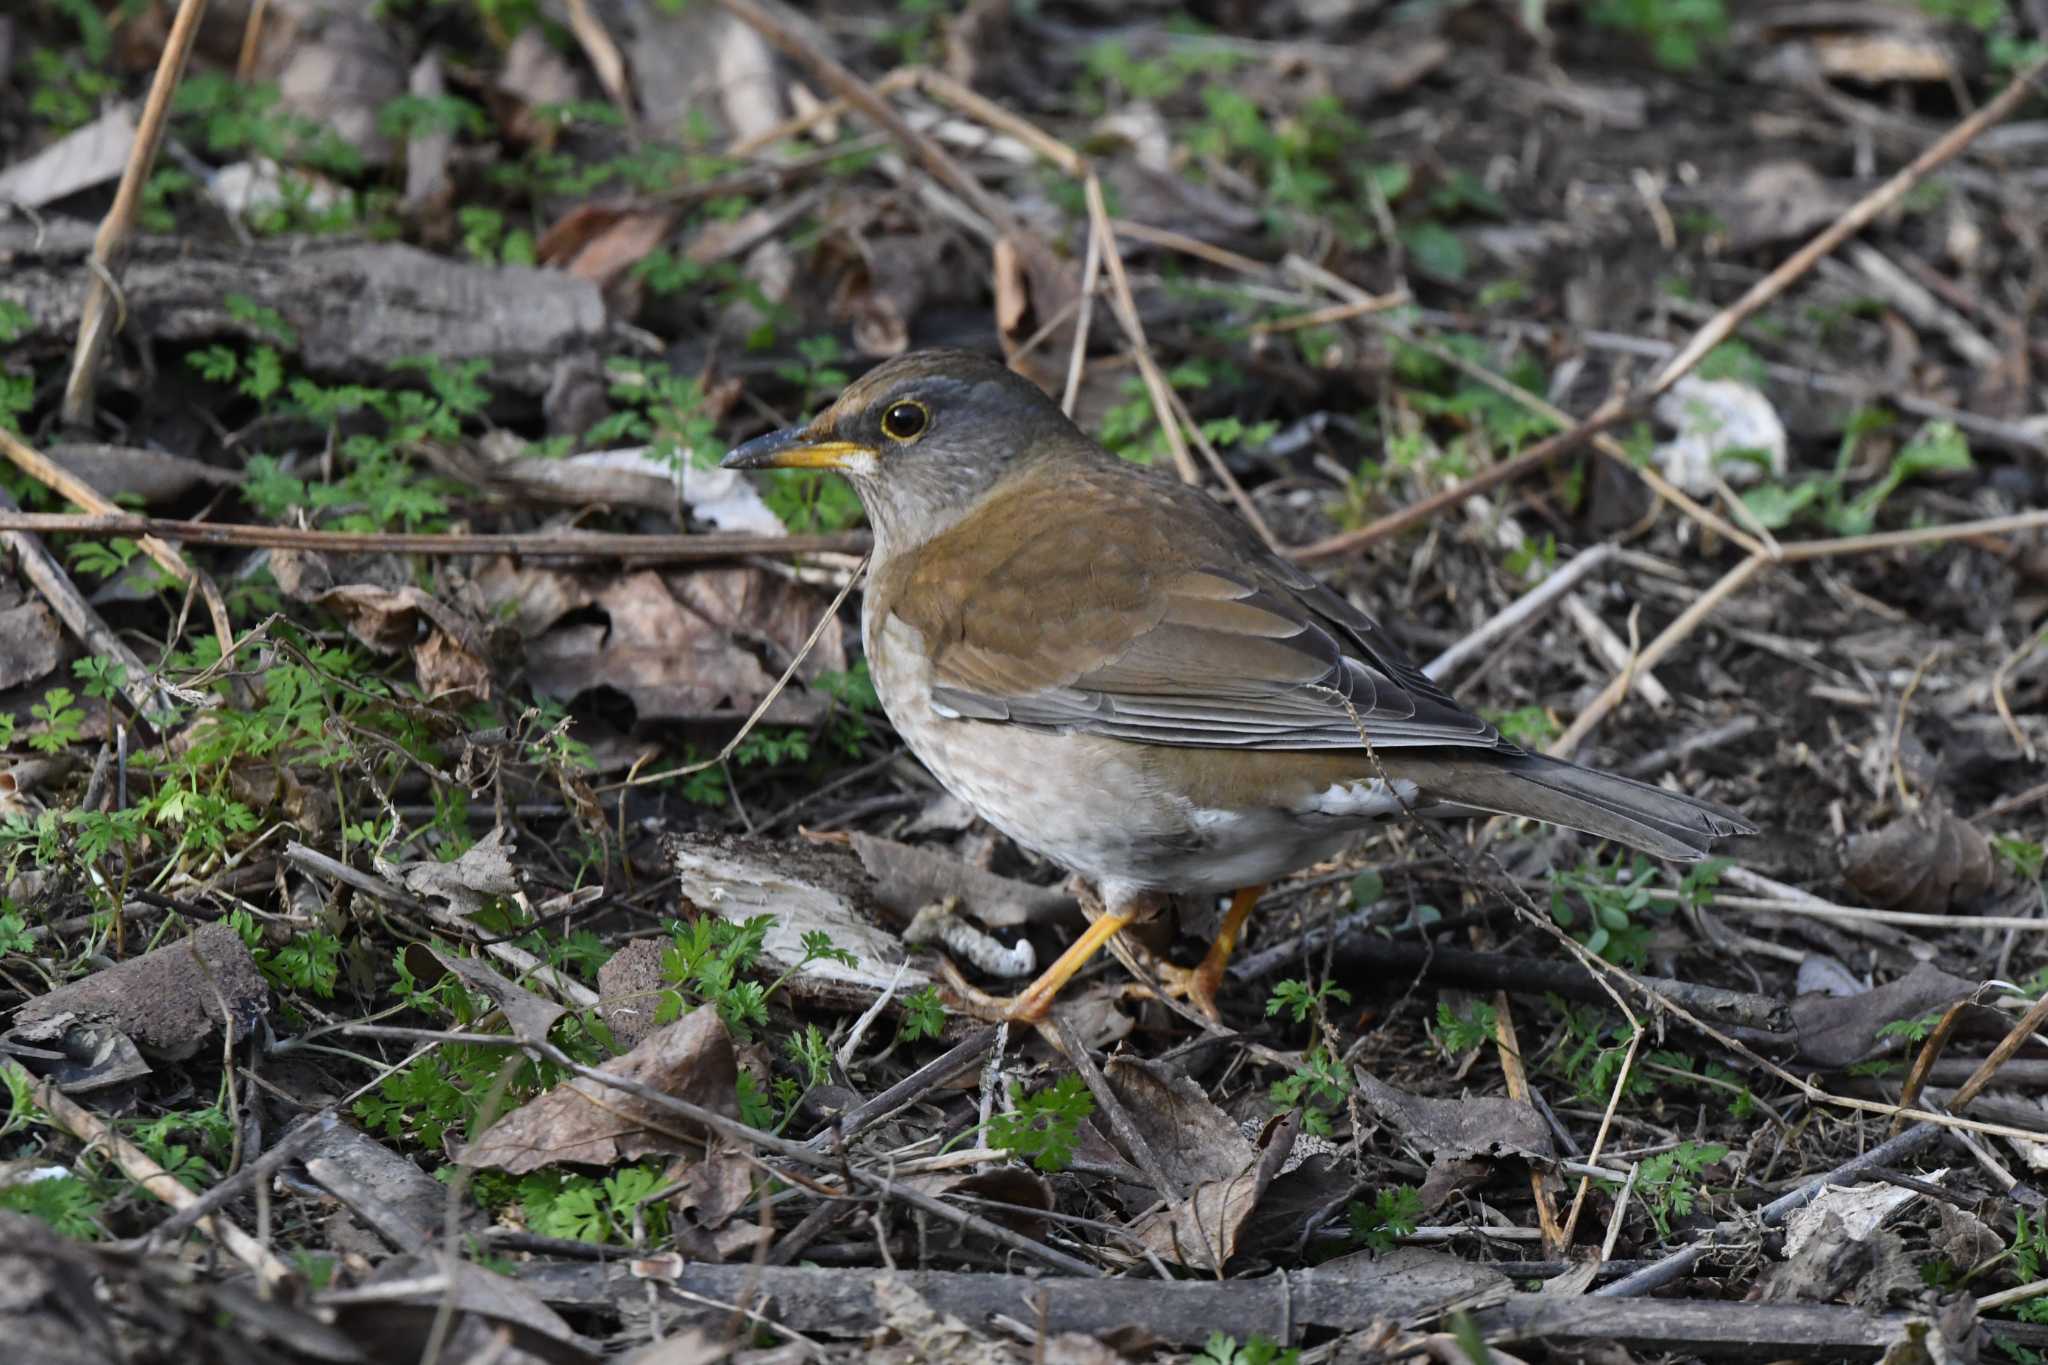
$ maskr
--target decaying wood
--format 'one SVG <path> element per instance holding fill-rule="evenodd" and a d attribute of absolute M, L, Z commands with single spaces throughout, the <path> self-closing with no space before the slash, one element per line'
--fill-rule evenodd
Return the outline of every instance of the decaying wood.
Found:
<path fill-rule="evenodd" d="M 122 282 L 130 339 L 187 342 L 233 339 L 277 345 L 280 339 L 258 325 L 230 314 L 226 301 L 234 296 L 275 311 L 294 331 L 300 364 L 315 374 L 351 376 L 387 371 L 399 360 L 431 354 L 448 365 L 488 358 L 493 384 L 531 393 L 544 391 L 560 362 L 595 358 L 608 330 L 604 302 L 594 285 L 559 272 L 461 263 L 398 243 L 259 242 L 247 248 L 195 239 L 144 236 L 132 240 Z M 0 299 L 24 308 L 31 320 L 14 345 L 30 355 L 63 347 L 79 327 L 82 303 L 78 285 L 94 240 L 89 226 L 54 220 L 42 226 L 0 223 Z"/>

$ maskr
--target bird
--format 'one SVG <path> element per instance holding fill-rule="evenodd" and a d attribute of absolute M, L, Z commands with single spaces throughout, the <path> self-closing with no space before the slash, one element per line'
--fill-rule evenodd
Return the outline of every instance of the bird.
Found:
<path fill-rule="evenodd" d="M 1093 884 L 1103 913 L 1006 1007 L 1011 1021 L 1042 1022 L 1062 989 L 1115 934 L 1154 915 L 1175 895 L 1232 898 L 1200 965 L 1173 973 L 1176 988 L 1213 1021 L 1224 970 L 1264 887 L 1282 876 L 1340 853 L 1374 822 L 1401 815 L 1493 813 L 1545 821 L 1679 862 L 1703 859 L 1718 840 L 1755 832 L 1738 813 L 1674 791 L 1527 751 L 1436 686 L 1363 609 L 1269 547 L 1241 517 L 1195 486 L 1114 455 L 1075 425 L 1035 383 L 978 351 L 925 348 L 887 359 L 854 381 L 812 421 L 747 440 L 722 459 L 724 468 L 834 470 L 852 482 L 873 533 L 861 618 L 863 646 L 879 703 L 900 737 L 943 787 L 1012 840 Z"/>

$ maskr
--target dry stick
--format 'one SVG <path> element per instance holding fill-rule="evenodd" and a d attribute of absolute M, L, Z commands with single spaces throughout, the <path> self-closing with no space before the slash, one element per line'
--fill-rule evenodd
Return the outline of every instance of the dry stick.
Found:
<path fill-rule="evenodd" d="M 1962 151 L 1972 141 L 2018 108 L 2048 69 L 2048 58 L 2041 58 L 2016 75 L 1996 97 L 1956 125 L 1882 185 L 1865 196 L 1828 227 L 1748 290 L 1743 297 L 1711 318 L 1665 366 L 1645 392 L 1646 399 L 1665 392 L 1745 321 L 1833 250 L 1906 195 L 1921 180 Z"/>
<path fill-rule="evenodd" d="M 1098 237 L 1110 279 L 1113 310 L 1125 333 L 1181 478 L 1189 484 L 1199 484 L 1199 477 L 1172 406 L 1170 388 L 1153 358 L 1130 286 L 1120 251 L 1114 239 L 1099 179 L 1091 173 L 1084 182 L 1084 192 L 1091 223 L 1091 232 Z"/>
<path fill-rule="evenodd" d="M 770 1134 L 632 1079 L 585 1066 L 545 1040 L 521 1040 L 495 1035 L 480 1036 L 502 1045 L 517 1046 L 540 1055 L 583 1078 L 633 1096 L 731 1139 L 815 1168 L 834 1169 L 886 1197 L 895 1198 L 1024 1252 L 1052 1268 L 1071 1274 L 1099 1278 L 1100 1272 L 1095 1266 L 950 1205 L 922 1191 L 902 1185 L 854 1166 L 843 1166 L 836 1154 L 816 1151 L 802 1143 Z"/>
<path fill-rule="evenodd" d="M 333 554 L 414 553 L 440 556 L 490 554 L 527 558 L 616 559 L 640 562 L 696 562 L 753 555 L 800 555 L 865 552 L 872 540 L 866 532 L 781 536 L 738 533 L 646 534 L 595 532 L 461 533 L 365 533 L 313 530 L 255 524 L 189 521 L 136 516 L 115 511 L 94 515 L 0 512 L 0 530 L 61 534 L 153 536 L 188 544 L 215 547 L 302 549 Z M 0 429 L 0 449 L 6 449 L 7 434 Z"/>
<path fill-rule="evenodd" d="M 1548 747 L 1548 754 L 1567 757 L 1626 695 L 1636 671 L 1652 668 L 1689 636 L 1722 601 L 1740 589 L 1770 561 L 1764 555 L 1751 555 L 1726 574 L 1694 602 L 1593 699 L 1561 737 Z"/>
<path fill-rule="evenodd" d="M 1556 458 L 1586 443 L 1593 435 L 1626 416 L 1628 408 L 1624 399 L 1611 398 L 1571 429 L 1543 439 L 1512 458 L 1491 466 L 1461 483 L 1382 516 L 1366 526 L 1289 550 L 1290 559 L 1305 562 L 1338 556 L 1399 533 L 1500 484 L 1509 482 L 1544 466 Z"/>
<path fill-rule="evenodd" d="M 78 476 L 0 426 L 0 451 L 20 469 L 73 503 L 101 517 L 120 516 L 117 506 Z M 188 564 L 173 546 L 147 532 L 139 534 L 138 543 L 151 559 L 187 587 L 196 586 L 202 593 L 223 653 L 233 649 L 234 638 L 224 602 L 211 580 Z"/>
<path fill-rule="evenodd" d="M 1571 426 L 1571 416 L 1541 397 L 1392 319 L 1375 319 L 1377 327 L 1564 428 Z M 1631 460 L 1626 450 L 1611 436 L 1600 431 L 1589 438 L 1597 452 L 1649 485 L 1655 494 L 1701 524 L 1742 546 L 1752 554 L 1766 550 L 1751 534 L 1739 530 L 1670 483 L 1658 471 Z M 1296 255 L 1288 255 L 1282 266 L 1288 273 L 1324 288 L 1352 302 L 1365 303 L 1372 297 L 1353 283 Z"/>
<path fill-rule="evenodd" d="M 875 1096 L 850 1110 L 808 1142 L 811 1147 L 822 1151 L 848 1142 L 978 1062 L 994 1045 L 1000 1028 L 989 1024 L 975 1031 L 949 1050 Z"/>
<path fill-rule="evenodd" d="M 1509 993 L 1504 989 L 1495 993 L 1495 1027 L 1496 1043 L 1509 1097 L 1524 1104 L 1532 1104 L 1532 1094 L 1524 1066 Z M 1569 1233 L 1558 1225 L 1555 1199 L 1546 1182 L 1545 1172 L 1532 1162 L 1529 1174 L 1546 1255 L 1568 1256 Z"/>
<path fill-rule="evenodd" d="M 1828 1186 L 1853 1183 L 1870 1168 L 1889 1166 L 1910 1156 L 1933 1141 L 1941 1131 L 1932 1123 L 1921 1123 L 1764 1206 L 1755 1217 L 1764 1227 L 1775 1226 L 1796 1210 L 1815 1200 Z M 1661 1260 L 1590 1292 L 1596 1297 L 1631 1297 L 1656 1290 L 1680 1278 L 1711 1251 L 1745 1242 L 1718 1243 L 1712 1232 Z"/>
<path fill-rule="evenodd" d="M 1862 199 L 1730 305 L 1703 324 L 1643 390 L 1629 398 L 1610 397 L 1575 428 L 1422 503 L 1382 518 L 1366 527 L 1297 549 L 1293 557 L 1306 560 L 1345 553 L 1393 534 L 1433 514 L 1540 465 L 1590 438 L 1594 433 L 1664 393 L 1747 320 L 1815 266 L 1816 262 L 1899 200 L 1917 184 L 2020 105 L 2048 67 L 2048 57 L 2020 72 L 1996 98 L 1956 125 L 1899 172 Z"/>
<path fill-rule="evenodd" d="M 71 370 L 61 405 L 62 420 L 71 427 L 85 427 L 90 421 L 99 360 L 110 334 L 125 320 L 117 293 L 117 279 L 147 180 L 161 142 L 171 99 L 179 82 L 206 7 L 205 0 L 182 0 L 165 42 L 114 200 L 98 230 L 89 262 L 90 273 Z"/>
<path fill-rule="evenodd" d="M 878 125 L 943 186 L 962 199 L 1006 237 L 1022 235 L 1022 226 L 1010 209 L 963 170 L 936 142 L 911 127 L 870 84 L 806 39 L 801 33 L 750 0 L 717 0 L 723 9 L 760 33 L 764 39 L 811 72 L 831 92 Z"/>
<path fill-rule="evenodd" d="M 139 715 L 149 719 L 169 711 L 172 704 L 152 680 L 149 670 L 123 639 L 113 631 L 80 593 L 63 568 L 38 537 L 19 530 L 0 531 L 0 540 L 13 550 L 21 573 L 37 588 L 54 612 L 91 655 L 116 662 L 124 672 L 121 690 Z M 13 507 L 12 497 L 0 489 L 0 506 Z"/>
<path fill-rule="evenodd" d="M 1906 1105 L 1917 1104 L 1928 1078 L 1966 1011 L 1976 1003 L 1973 997 L 1967 997 L 1950 1005 L 1918 1051 L 1899 1092 L 1899 1103 Z M 1906 1124 L 1903 1119 L 1894 1119 L 1891 1131 L 1892 1137 L 1905 1130 Z"/>
<path fill-rule="evenodd" d="M 2043 995 L 2026 1013 L 1982 1062 L 1951 1098 L 1947 1107 L 1953 1112 L 1966 1108 L 1988 1085 L 1998 1069 L 2048 1020 L 2048 995 Z"/>
<path fill-rule="evenodd" d="M 951 105 L 961 112 L 995 130 L 1009 134 L 1074 178 L 1080 178 L 1089 172 L 1088 160 L 1068 144 L 940 71 L 927 67 L 909 68 L 914 72 L 917 87 L 926 94 Z"/>
<path fill-rule="evenodd" d="M 1087 235 L 1083 271 L 1078 300 L 1078 310 L 1060 408 L 1069 419 L 1073 417 L 1086 364 L 1086 355 L 1091 333 L 1093 306 L 1101 269 L 1102 255 L 1100 235 L 1091 230 Z"/>
<path fill-rule="evenodd" d="M 296 1159 L 317 1140 L 335 1131 L 338 1124 L 337 1114 L 330 1109 L 307 1118 L 282 1137 L 272 1148 L 167 1217 L 139 1237 L 126 1243 L 129 1248 L 144 1249 L 194 1224 L 269 1177 L 287 1163 Z"/>
<path fill-rule="evenodd" d="M 1283 547 L 1237 479 L 1230 471 L 1213 444 L 1198 426 L 1185 402 L 1175 390 L 1168 388 L 1167 392 L 1175 417 L 1237 506 L 1241 514 L 1269 549 L 1276 553 L 1283 552 Z"/>
<path fill-rule="evenodd" d="M 76 1139 L 106 1149 L 125 1175 L 172 1208 L 181 1210 L 200 1199 L 145 1152 L 60 1092 L 52 1082 L 35 1077 L 11 1058 L 0 1059 L 0 1072 L 14 1088 L 25 1089 L 36 1105 Z M 274 1287 L 288 1281 L 293 1272 L 264 1245 L 223 1216 L 216 1214 L 200 1218 L 196 1226 L 256 1274 L 265 1286 Z"/>
<path fill-rule="evenodd" d="M 1450 672 L 1490 647 L 1494 642 L 1524 627 L 1583 579 L 1615 557 L 1616 547 L 1607 541 L 1593 545 L 1550 572 L 1542 581 L 1427 663 L 1422 670 L 1431 681 L 1441 682 Z"/>

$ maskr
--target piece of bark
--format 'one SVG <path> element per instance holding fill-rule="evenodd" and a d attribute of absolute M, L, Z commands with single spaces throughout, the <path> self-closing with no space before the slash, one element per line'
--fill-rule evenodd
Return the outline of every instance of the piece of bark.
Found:
<path fill-rule="evenodd" d="M 9 1036 L 31 1042 L 57 1039 L 72 1025 L 80 1022 L 117 1028 L 146 1052 L 174 1060 L 195 1054 L 225 1025 L 235 1042 L 247 1036 L 264 1013 L 268 987 L 237 931 L 224 924 L 211 924 L 132 960 L 56 988 L 22 1005 Z"/>
<path fill-rule="evenodd" d="M 277 344 L 270 330 L 228 312 L 224 299 L 235 294 L 277 314 L 297 336 L 297 364 L 317 375 L 344 375 L 360 383 L 408 358 L 430 353 L 452 367 L 470 359 L 489 359 L 493 384 L 537 395 L 545 390 L 559 361 L 598 350 L 608 326 L 603 301 L 595 287 L 554 271 L 459 262 L 398 243 L 257 242 L 249 246 L 146 235 L 133 239 L 121 281 L 131 334 L 159 341 L 190 342 L 232 339 Z M 82 294 L 77 285 L 94 237 L 91 224 L 52 220 L 42 225 L 0 224 L 0 298 L 24 308 L 31 320 L 12 346 L 26 356 L 67 352 L 78 326 Z"/>

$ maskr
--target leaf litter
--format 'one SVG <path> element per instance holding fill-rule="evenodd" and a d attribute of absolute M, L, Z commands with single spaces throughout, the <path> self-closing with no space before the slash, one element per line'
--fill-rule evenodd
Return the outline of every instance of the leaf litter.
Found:
<path fill-rule="evenodd" d="M 566 37 L 475 6 L 428 31 L 275 5 L 238 81 L 233 41 L 194 56 L 119 269 L 127 331 L 97 372 L 98 422 L 57 422 L 91 244 L 166 30 L 68 7 L 0 22 L 0 179 L 40 220 L 0 223 L 0 425 L 167 522 L 9 529 L 60 551 L 57 570 L 0 584 L 6 794 L 0 1215 L 28 1287 L 0 1310 L 11 1340 L 298 1359 L 513 1358 L 1289 1359 L 1289 1351 L 1573 1359 L 1597 1341 L 1679 1357 L 2041 1351 L 2041 957 L 2048 717 L 2042 427 L 2027 385 L 2033 143 L 1993 128 L 1725 343 L 1597 458 L 1574 454 L 1324 567 L 1418 651 L 1438 652 L 1525 597 L 1579 544 L 1623 546 L 1561 613 L 1521 618 L 1457 687 L 1521 743 L 1545 746 L 1746 551 L 1777 563 L 1695 621 L 1655 668 L 1669 704 L 1622 703 L 1585 741 L 1598 761 L 1739 805 L 1768 832 L 1693 877 L 1519 829 L 1432 836 L 1400 822 L 1273 892 L 1209 1032 L 1113 968 L 1078 983 L 1057 1037 L 995 1036 L 974 1017 L 1078 923 L 1065 879 L 969 820 L 899 749 L 865 675 L 852 614 L 812 634 L 864 543 L 844 489 L 800 474 L 749 484 L 707 467 L 728 442 L 814 412 L 873 359 L 926 343 L 992 347 L 1057 391 L 1085 314 L 1077 416 L 1122 455 L 1160 463 L 1197 435 L 1285 543 L 1305 547 L 1472 478 L 1555 429 L 1514 388 L 1583 415 L 1617 392 L 2031 60 L 2014 20 L 1973 11 L 1937 42 L 1905 12 L 1728 26 L 1718 8 L 1553 7 L 1507 44 L 1443 14 L 1304 2 L 1206 30 L 1093 7 L 861 7 L 811 18 L 731 4 L 571 6 Z M 530 544 L 440 555 L 398 535 L 554 535 L 576 528 L 642 534 L 647 557 L 568 559 Z M 219 1208 L 133 1258 L 94 1245 L 151 1231 L 160 1180 L 221 1192 Z M 212 640 L 140 538 L 157 533 L 223 592 L 231 639 Z M 1139 952 L 1192 961 L 1216 907 L 1180 905 Z M 1117 259 L 1087 298 L 1089 169 L 1101 174 Z M 732 534 L 835 537 L 798 553 L 709 556 Z M 1169 439 L 1139 370 L 1155 360 L 1192 429 Z M 96 1326 L 63 1287 L 84 1273 L 128 1315 Z M 293 1124 L 332 1107 L 352 1126 L 293 1155 Z M 1799 547 L 1873 532 L 1931 534 L 1923 546 Z M 173 1240 L 206 1238 L 226 1257 L 177 1274 Z M 57 509 L 31 465 L 10 492 L 33 513 Z M 1565 980 L 1568 937 L 1601 960 Z M 648 1095 L 715 1115 L 710 1135 Z"/>

